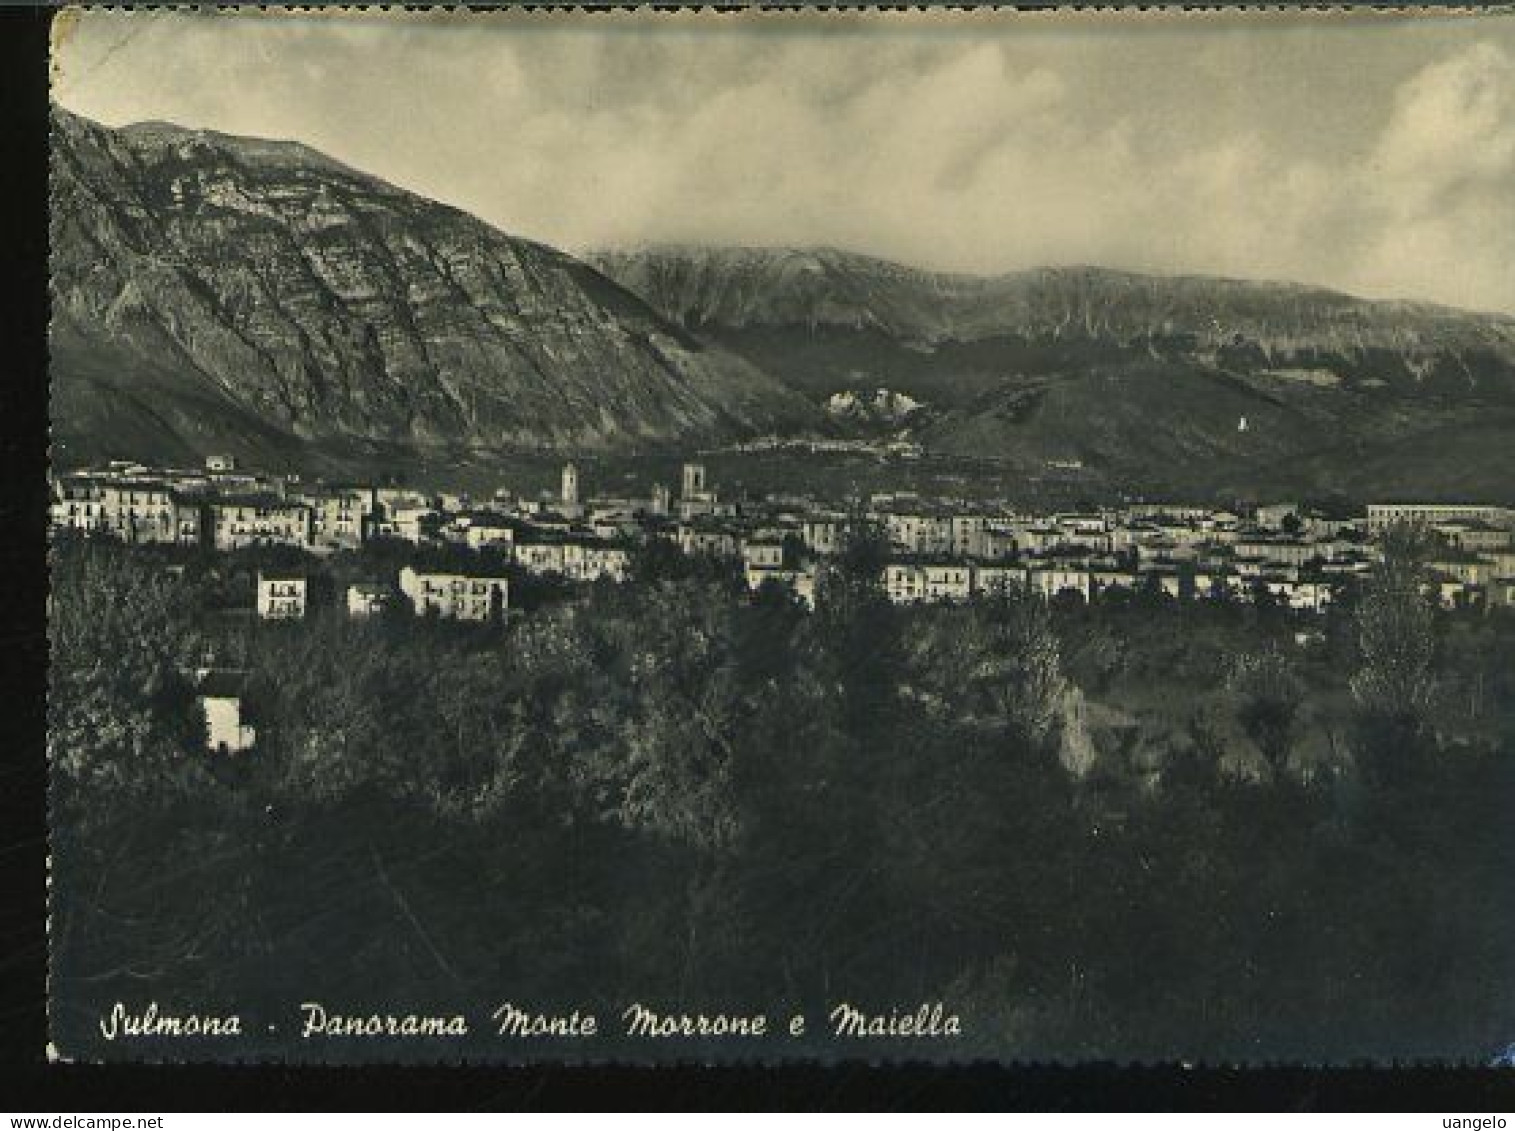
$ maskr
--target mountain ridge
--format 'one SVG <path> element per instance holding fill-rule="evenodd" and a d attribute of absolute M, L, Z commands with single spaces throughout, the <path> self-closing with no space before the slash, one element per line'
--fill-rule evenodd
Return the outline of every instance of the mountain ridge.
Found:
<path fill-rule="evenodd" d="M 1060 264 L 1046 263 L 994 271 L 936 268 L 916 265 L 881 254 L 828 244 L 717 244 L 694 241 L 653 241 L 574 249 L 574 254 L 588 263 L 650 257 L 732 256 L 756 260 L 812 257 L 818 260 L 849 261 L 859 266 L 881 267 L 925 277 L 972 284 L 1043 274 L 1098 274 L 1138 281 L 1172 281 L 1182 283 L 1210 283 L 1227 286 L 1271 288 L 1328 297 L 1346 302 L 1425 313 L 1486 318 L 1515 325 L 1515 312 L 1478 309 L 1401 296 L 1370 297 L 1322 284 L 1277 277 L 1254 277 L 1187 270 L 1161 271 L 1086 262 Z"/>
<path fill-rule="evenodd" d="M 826 247 L 727 247 L 692 245 L 649 245 L 641 249 L 590 251 L 584 257 L 680 323 L 741 328 L 759 325 L 875 325 L 925 341 L 1066 328 L 1068 321 L 1049 316 L 1049 306 L 1059 314 L 1097 313 L 1090 303 L 1117 296 L 1137 306 L 1136 314 L 1161 313 L 1190 320 L 1167 330 L 1219 337 L 1244 331 L 1247 322 L 1291 304 L 1307 306 L 1317 321 L 1341 320 L 1381 337 L 1395 329 L 1394 319 L 1421 323 L 1397 327 L 1404 335 L 1464 333 L 1468 343 L 1501 349 L 1515 365 L 1515 315 L 1479 312 L 1405 299 L 1373 300 L 1318 286 L 1284 280 L 1251 280 L 1191 273 L 1159 274 L 1090 265 L 1034 267 L 992 274 L 933 271 L 861 253 Z M 1222 313 L 1241 318 L 1242 325 L 1219 326 L 1202 320 Z M 1160 327 L 1132 320 L 1125 328 L 1150 332 Z M 902 307 L 904 286 L 916 288 L 911 305 Z M 1100 325 L 1086 316 L 1084 327 Z M 1120 330 L 1119 321 L 1102 324 Z M 860 308 L 876 304 L 865 316 Z"/>

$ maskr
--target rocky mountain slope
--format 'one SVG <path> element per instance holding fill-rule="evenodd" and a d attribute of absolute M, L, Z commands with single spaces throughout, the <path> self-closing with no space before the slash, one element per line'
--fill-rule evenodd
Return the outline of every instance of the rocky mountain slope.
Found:
<path fill-rule="evenodd" d="M 632 450 L 802 426 L 820 413 L 746 360 L 703 343 L 582 262 L 543 245 L 505 235 L 469 215 L 395 188 L 297 144 L 232 137 L 155 123 L 112 129 L 58 110 L 53 121 L 53 437 L 62 457 L 186 458 L 225 449 L 255 460 L 297 460 L 302 453 L 406 451 Z"/>
<path fill-rule="evenodd" d="M 1377 492 L 1380 485 L 1362 481 L 1364 468 L 1378 468 L 1397 490 L 1509 494 L 1515 453 L 1515 318 L 1399 302 L 1373 302 L 1308 286 L 1190 277 L 1157 277 L 1093 268 L 1048 268 L 987 277 L 932 273 L 830 249 L 656 248 L 591 255 L 589 260 L 670 318 L 752 361 L 820 402 L 856 388 L 887 387 L 932 406 L 910 418 L 911 432 L 932 452 L 996 461 L 1014 473 L 1077 465 L 1097 485 L 1141 491 L 1280 490 Z M 1477 436 L 1474 449 L 1459 451 L 1456 436 Z M 1402 467 L 1395 453 L 1415 453 Z"/>

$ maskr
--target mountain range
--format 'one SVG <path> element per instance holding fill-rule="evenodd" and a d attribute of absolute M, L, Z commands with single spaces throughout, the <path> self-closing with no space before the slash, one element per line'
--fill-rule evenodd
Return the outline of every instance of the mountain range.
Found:
<path fill-rule="evenodd" d="M 55 455 L 63 461 L 109 458 L 185 460 L 224 450 L 266 466 L 492 459 L 510 454 L 681 452 L 759 436 L 903 435 L 937 458 L 970 461 L 1009 481 L 1071 466 L 1100 491 L 1279 492 L 1509 497 L 1515 467 L 1515 317 L 1371 300 L 1293 284 L 1146 275 L 1092 267 L 1038 269 L 987 277 L 930 272 L 833 249 L 662 247 L 568 255 L 351 169 L 307 147 L 150 123 L 111 129 L 58 109 L 53 134 L 52 384 Z"/>
<path fill-rule="evenodd" d="M 1043 268 L 986 277 L 930 272 L 834 249 L 656 247 L 592 254 L 589 261 L 685 328 L 748 359 L 818 400 L 853 389 L 886 390 L 930 407 L 909 417 L 907 432 L 930 452 L 997 461 L 1006 474 L 1033 474 L 1050 465 L 1082 467 L 1101 488 L 1245 494 L 1262 490 L 1352 494 L 1509 495 L 1515 472 L 1515 318 L 1412 303 L 1370 301 L 1298 284 L 1147 275 L 1093 267 Z"/>

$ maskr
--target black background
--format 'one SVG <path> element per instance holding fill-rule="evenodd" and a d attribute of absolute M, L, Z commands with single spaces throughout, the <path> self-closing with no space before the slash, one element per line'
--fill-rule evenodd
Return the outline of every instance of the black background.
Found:
<path fill-rule="evenodd" d="M 52 12 L 34 7 L 0 8 L 0 182 L 4 195 L 4 301 L 0 308 L 0 670 L 0 1111 L 379 1110 L 563 1109 L 756 1110 L 1331 1110 L 1508 1111 L 1515 1107 L 1515 1070 L 1444 1067 L 1231 1070 L 1220 1067 L 1057 1067 L 871 1068 L 565 1068 L 287 1069 L 251 1066 L 108 1067 L 46 1064 L 46 781 L 44 753 L 46 662 L 45 466 L 47 453 L 46 258 L 47 35 Z"/>

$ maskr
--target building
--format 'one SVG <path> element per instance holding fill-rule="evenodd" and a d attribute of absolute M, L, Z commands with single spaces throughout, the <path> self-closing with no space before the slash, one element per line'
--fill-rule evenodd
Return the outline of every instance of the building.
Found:
<path fill-rule="evenodd" d="M 687 521 L 698 516 L 715 514 L 719 510 L 717 494 L 708 482 L 705 466 L 700 463 L 686 463 L 682 470 L 682 488 L 678 506 L 679 516 Z"/>
<path fill-rule="evenodd" d="M 1034 565 L 1027 570 L 1027 586 L 1030 591 L 1050 599 L 1064 592 L 1076 593 L 1087 601 L 1090 597 L 1091 581 L 1090 573 L 1087 569 L 1068 565 L 1059 564 L 1055 565 Z"/>
<path fill-rule="evenodd" d="M 377 509 L 377 499 L 372 489 L 321 487 L 300 491 L 293 500 L 309 507 L 311 518 L 310 536 L 312 549 L 321 552 L 359 549 L 371 532 L 372 517 Z"/>
<path fill-rule="evenodd" d="M 1473 587 L 1484 585 L 1494 577 L 1494 568 L 1490 562 L 1471 555 L 1455 557 L 1448 555 L 1442 555 L 1428 562 L 1427 567 L 1434 574 L 1454 580 L 1463 585 Z"/>
<path fill-rule="evenodd" d="M 1448 609 L 1465 609 L 1477 607 L 1484 602 L 1485 592 L 1483 587 L 1469 584 L 1450 578 L 1442 578 L 1433 581 L 1432 591 L 1436 599 L 1441 606 Z"/>
<path fill-rule="evenodd" d="M 1316 544 L 1288 537 L 1249 537 L 1237 540 L 1234 545 L 1235 553 L 1238 557 L 1280 565 L 1301 566 L 1313 559 L 1326 556 L 1323 549 Z"/>
<path fill-rule="evenodd" d="M 463 518 L 462 539 L 466 545 L 475 550 L 492 549 L 502 550 L 509 556 L 514 547 L 516 532 L 514 524 L 503 517 L 488 513 L 475 513 Z"/>
<path fill-rule="evenodd" d="M 736 534 L 726 527 L 701 523 L 685 523 L 678 527 L 678 540 L 681 551 L 687 555 L 710 555 L 720 557 L 737 557 L 740 553 L 740 545 Z"/>
<path fill-rule="evenodd" d="M 842 516 L 832 515 L 804 517 L 800 523 L 800 537 L 807 548 L 816 554 L 825 555 L 839 554 L 844 547 L 846 536 L 846 522 Z"/>
<path fill-rule="evenodd" d="M 377 519 L 374 528 L 374 536 L 395 539 L 418 545 L 436 540 L 442 523 L 442 516 L 438 511 L 426 504 L 396 504 L 386 506 L 383 516 Z"/>
<path fill-rule="evenodd" d="M 516 564 L 531 574 L 538 575 L 558 574 L 570 581 L 587 582 L 605 578 L 619 582 L 625 580 L 630 571 L 631 555 L 627 546 L 618 540 L 579 533 L 557 534 L 516 544 L 514 554 Z"/>
<path fill-rule="evenodd" d="M 1265 578 L 1262 582 L 1268 593 L 1279 603 L 1292 609 L 1321 612 L 1329 605 L 1332 599 L 1331 587 L 1327 583 L 1286 578 Z"/>
<path fill-rule="evenodd" d="M 380 615 L 388 609 L 392 603 L 394 594 L 389 586 L 379 583 L 361 582 L 350 585 L 347 590 L 346 599 L 348 615 L 354 618 L 364 618 Z"/>
<path fill-rule="evenodd" d="M 1515 523 L 1515 511 L 1501 506 L 1470 504 L 1389 503 L 1385 504 L 1370 504 L 1367 509 L 1367 525 L 1371 534 L 1378 534 L 1390 526 L 1400 523 L 1432 525 L 1452 521 L 1476 522 L 1499 527 L 1508 527 Z"/>
<path fill-rule="evenodd" d="M 209 510 L 206 497 L 178 491 L 172 493 L 173 517 L 175 532 L 174 541 L 179 545 L 198 546 L 203 544 L 209 525 Z"/>
<path fill-rule="evenodd" d="M 1264 529 L 1276 531 L 1283 530 L 1292 516 L 1296 526 L 1302 522 L 1299 504 L 1285 502 L 1257 506 L 1254 515 L 1256 524 Z"/>
<path fill-rule="evenodd" d="M 236 461 L 233 455 L 227 454 L 217 454 L 207 456 L 204 462 L 206 471 L 215 474 L 221 474 L 232 473 L 236 471 Z"/>
<path fill-rule="evenodd" d="M 563 575 L 573 581 L 589 582 L 603 578 L 622 583 L 628 575 L 630 567 L 630 553 L 624 546 L 596 539 L 573 538 L 561 544 Z"/>
<path fill-rule="evenodd" d="M 966 601 L 973 595 L 973 577 L 971 567 L 961 562 L 934 562 L 921 565 L 925 598 L 932 601 Z"/>
<path fill-rule="evenodd" d="M 119 479 L 102 474 L 63 475 L 54 482 L 49 517 L 54 527 L 107 535 L 128 543 L 178 543 L 185 540 L 197 541 L 199 534 L 199 509 L 187 500 L 181 500 L 166 482 L 139 478 Z"/>
<path fill-rule="evenodd" d="M 749 569 L 781 569 L 786 563 L 786 545 L 780 538 L 751 538 L 744 541 L 741 550 L 744 566 Z"/>
<path fill-rule="evenodd" d="M 1017 527 L 1014 536 L 1014 545 L 1019 551 L 1031 553 L 1041 553 L 1072 544 L 1067 540 L 1073 535 L 1054 525 L 1042 524 L 1028 524 Z M 1151 533 L 1154 540 L 1157 536 L 1155 531 Z"/>
<path fill-rule="evenodd" d="M 282 499 L 272 495 L 252 495 L 215 500 L 209 503 L 212 545 L 215 549 L 224 551 L 256 546 L 281 545 L 308 550 L 311 546 L 312 514 L 310 507 L 302 502 Z"/>
<path fill-rule="evenodd" d="M 578 472 L 575 465 L 571 462 L 564 465 L 561 474 L 560 502 L 566 508 L 574 508 L 580 505 Z"/>
<path fill-rule="evenodd" d="M 209 752 L 226 755 L 242 752 L 251 748 L 256 742 L 256 729 L 243 720 L 243 678 L 237 673 L 213 671 L 202 673 L 197 689 L 197 700 L 204 714 L 206 731 L 206 748 Z"/>
<path fill-rule="evenodd" d="M 432 614 L 447 619 L 475 622 L 485 622 L 502 619 L 508 606 L 508 580 L 502 576 L 436 571 L 421 571 L 407 565 L 400 572 L 400 590 L 409 599 L 416 616 Z"/>
<path fill-rule="evenodd" d="M 920 511 L 885 511 L 876 516 L 884 528 L 891 546 L 901 553 L 912 555 L 940 555 L 953 552 L 953 530 L 951 516 Z"/>
<path fill-rule="evenodd" d="M 61 476 L 53 482 L 50 509 L 50 521 L 54 528 L 74 530 L 87 533 L 111 533 L 112 522 L 106 507 L 104 482 L 93 477 L 84 475 Z"/>
<path fill-rule="evenodd" d="M 1001 522 L 993 522 L 987 526 L 983 535 L 980 557 L 985 560 L 996 561 L 1011 557 L 1016 553 L 1017 545 L 1014 527 L 1009 524 Z"/>
<path fill-rule="evenodd" d="M 925 600 L 925 573 L 919 566 L 912 563 L 892 562 L 884 567 L 884 587 L 890 601 L 897 604 L 910 604 Z"/>
<path fill-rule="evenodd" d="M 1450 545 L 1462 551 L 1497 551 L 1509 548 L 1512 543 L 1512 531 L 1476 521 L 1463 520 L 1436 523 L 1432 529 Z"/>
<path fill-rule="evenodd" d="M 766 566 L 749 566 L 743 571 L 748 589 L 755 592 L 767 583 L 791 591 L 807 608 L 813 608 L 815 603 L 816 578 L 815 573 L 809 570 Z"/>
<path fill-rule="evenodd" d="M 1492 577 L 1496 579 L 1515 579 L 1515 549 L 1507 549 L 1483 552 L 1479 556 L 1489 564 Z"/>
<path fill-rule="evenodd" d="M 564 545 L 561 541 L 551 540 L 518 542 L 514 547 L 514 556 L 516 563 L 528 572 L 537 575 L 566 574 L 566 558 Z"/>
<path fill-rule="evenodd" d="M 1140 575 L 1135 570 L 1122 568 L 1117 566 L 1100 566 L 1089 570 L 1091 596 L 1119 591 L 1136 592 L 1140 583 Z"/>
<path fill-rule="evenodd" d="M 955 514 L 949 518 L 951 552 L 958 556 L 978 559 L 990 556 L 989 547 L 991 542 L 988 517 L 980 514 Z"/>
<path fill-rule="evenodd" d="M 1001 564 L 983 564 L 975 566 L 973 575 L 974 593 L 987 595 L 1004 594 L 1022 590 L 1025 586 L 1025 569 L 1019 565 Z"/>
<path fill-rule="evenodd" d="M 374 493 L 378 507 L 387 514 L 397 509 L 411 508 L 416 509 L 424 509 L 432 507 L 432 501 L 427 495 L 413 488 L 390 486 L 375 487 Z"/>
<path fill-rule="evenodd" d="M 306 613 L 308 581 L 304 575 L 292 572 L 259 571 L 257 578 L 257 594 L 256 607 L 259 618 L 275 620 L 302 619 Z"/>
<path fill-rule="evenodd" d="M 1486 591 L 1488 608 L 1515 608 L 1515 580 L 1499 579 L 1490 583 Z"/>

